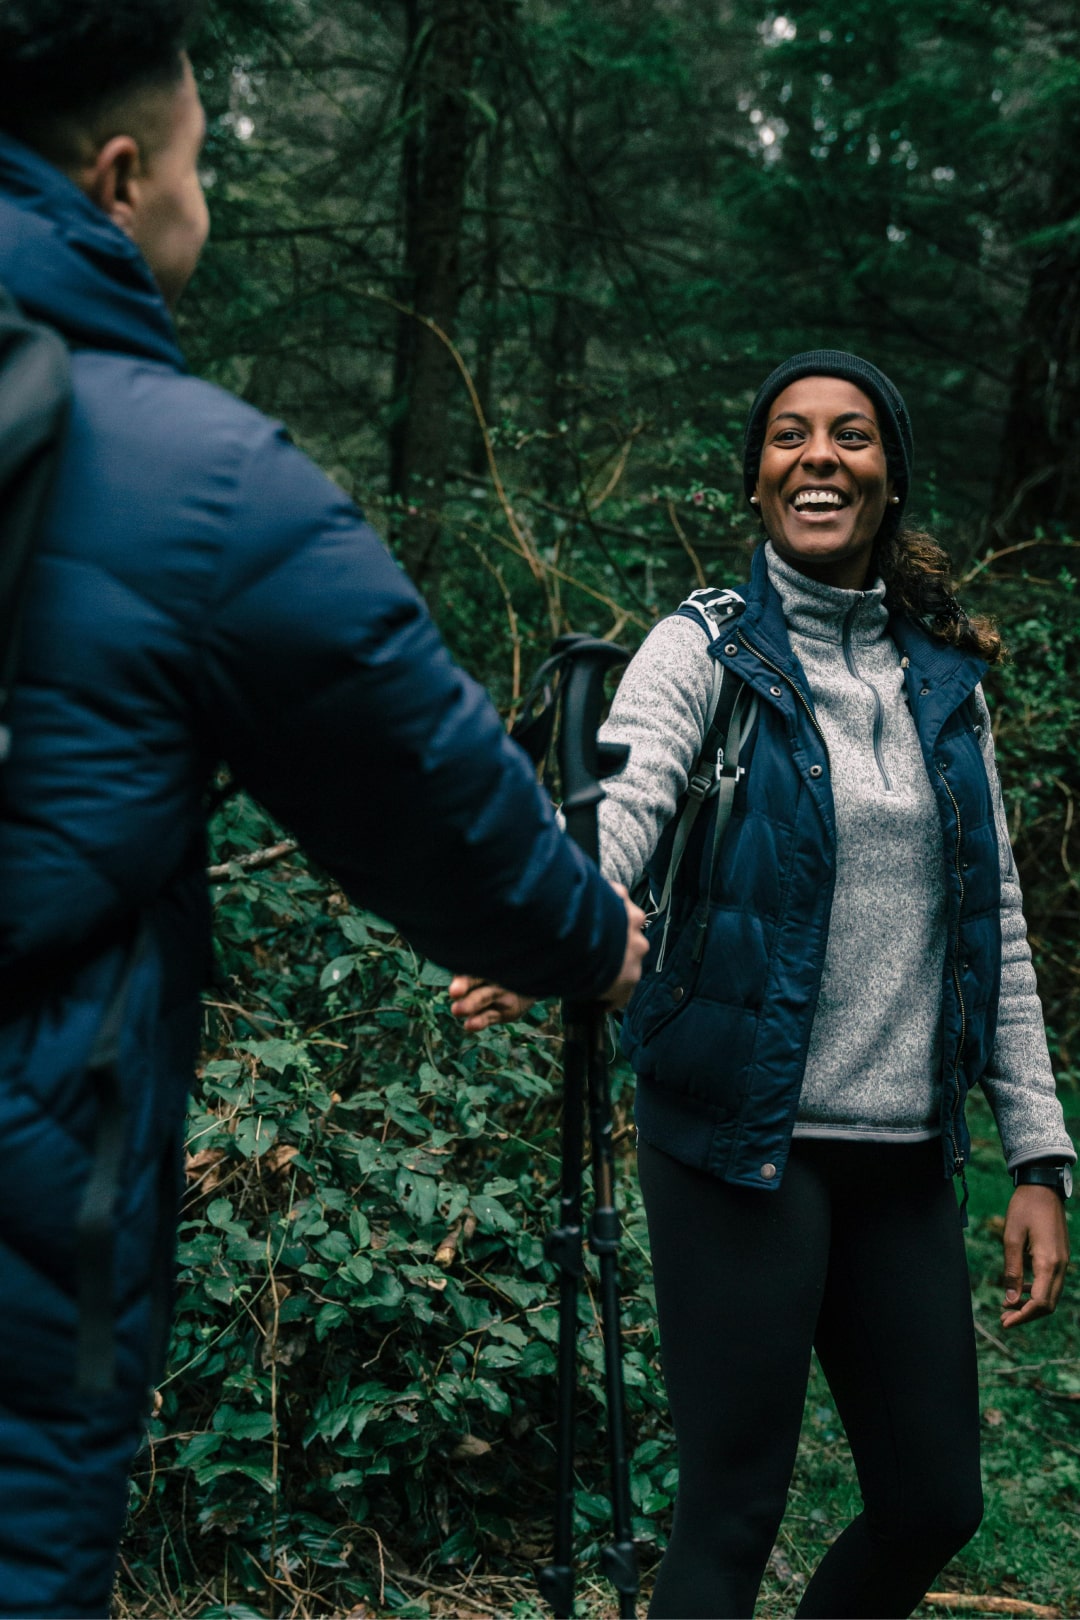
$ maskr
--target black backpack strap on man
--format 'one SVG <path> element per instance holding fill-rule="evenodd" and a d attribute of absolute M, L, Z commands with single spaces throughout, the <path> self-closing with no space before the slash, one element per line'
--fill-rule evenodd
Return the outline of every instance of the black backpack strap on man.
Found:
<path fill-rule="evenodd" d="M 71 399 L 70 362 L 67 347 L 54 331 L 28 320 L 0 287 L 0 764 L 8 757 L 11 741 L 6 715 L 19 655 L 19 632 L 34 548 L 51 491 Z"/>
<path fill-rule="evenodd" d="M 670 847 L 667 870 L 654 915 L 666 914 L 654 971 L 662 970 L 673 911 L 671 900 L 681 863 L 698 816 L 707 799 L 718 797 L 708 883 L 710 894 L 720 846 L 732 812 L 736 785 L 744 771 L 739 762 L 742 747 L 757 717 L 759 700 L 731 670 L 714 658 L 712 688 L 702 743 L 688 781 Z M 702 625 L 711 643 L 728 633 L 746 604 L 735 591 L 706 588 L 693 592 L 675 612 Z M 703 944 L 703 935 L 695 950 L 695 960 Z M 707 907 L 702 911 L 707 926 Z"/>

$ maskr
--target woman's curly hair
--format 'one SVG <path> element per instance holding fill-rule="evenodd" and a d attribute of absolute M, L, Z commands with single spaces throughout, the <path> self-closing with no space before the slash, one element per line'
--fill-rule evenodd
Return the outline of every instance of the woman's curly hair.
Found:
<path fill-rule="evenodd" d="M 1006 658 L 1006 649 L 994 622 L 986 616 L 970 617 L 958 600 L 950 557 L 928 532 L 899 525 L 890 525 L 887 519 L 877 537 L 874 554 L 877 570 L 886 586 L 886 602 L 891 609 L 904 611 L 920 622 L 933 636 L 994 665 Z"/>

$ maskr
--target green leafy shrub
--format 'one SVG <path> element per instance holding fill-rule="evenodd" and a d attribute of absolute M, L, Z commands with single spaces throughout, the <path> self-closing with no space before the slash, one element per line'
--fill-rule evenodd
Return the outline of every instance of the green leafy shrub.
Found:
<path fill-rule="evenodd" d="M 205 1058 L 189 1121 L 188 1194 L 180 1230 L 178 1291 L 169 1369 L 134 1492 L 129 1557 L 163 1570 L 162 1592 L 177 1592 L 213 1571 L 223 1593 L 264 1595 L 299 1585 L 333 1605 L 347 1597 L 403 1602 L 392 1573 L 426 1559 L 453 1569 L 483 1552 L 521 1564 L 545 1554 L 552 1470 L 557 1286 L 542 1247 L 558 1174 L 559 1031 L 538 1020 L 464 1039 L 447 1013 L 446 974 L 419 960 L 389 927 L 356 911 L 296 856 L 268 872 L 230 877 L 217 891 L 218 986 L 208 995 Z M 633 1473 L 638 1534 L 655 1535 L 654 1516 L 670 1504 L 672 1459 L 658 1380 L 653 1300 L 636 1184 L 624 1177 L 621 1196 L 628 1207 L 624 1270 L 628 1405 L 641 1437 Z M 579 1542 L 587 1548 L 606 1533 L 601 1345 L 592 1261 L 580 1307 L 581 1364 Z M 259 834 L 264 818 L 241 799 L 219 821 L 219 855 Z"/>

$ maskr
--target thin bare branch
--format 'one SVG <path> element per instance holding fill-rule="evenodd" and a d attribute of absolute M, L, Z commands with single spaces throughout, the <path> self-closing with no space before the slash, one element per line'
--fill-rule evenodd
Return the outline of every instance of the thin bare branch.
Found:
<path fill-rule="evenodd" d="M 207 879 L 213 883 L 227 882 L 236 877 L 235 868 L 240 868 L 243 874 L 264 870 L 276 864 L 296 851 L 298 844 L 292 840 L 285 840 L 272 846 L 241 855 L 226 863 L 212 865 L 207 868 Z"/>

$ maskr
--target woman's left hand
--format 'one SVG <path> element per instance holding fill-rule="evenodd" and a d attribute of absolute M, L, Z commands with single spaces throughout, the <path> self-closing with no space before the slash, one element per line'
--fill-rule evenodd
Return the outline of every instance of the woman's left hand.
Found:
<path fill-rule="evenodd" d="M 1008 1329 L 1053 1313 L 1062 1291 L 1069 1255 L 1069 1238 L 1063 1202 L 1053 1188 L 1037 1185 L 1022 1185 L 1017 1187 L 1009 1203 L 1003 1235 L 1005 1299 L 1001 1320 L 1002 1329 Z M 1030 1257 L 1031 1279 L 1029 1285 L 1025 1277 L 1025 1257 Z"/>

